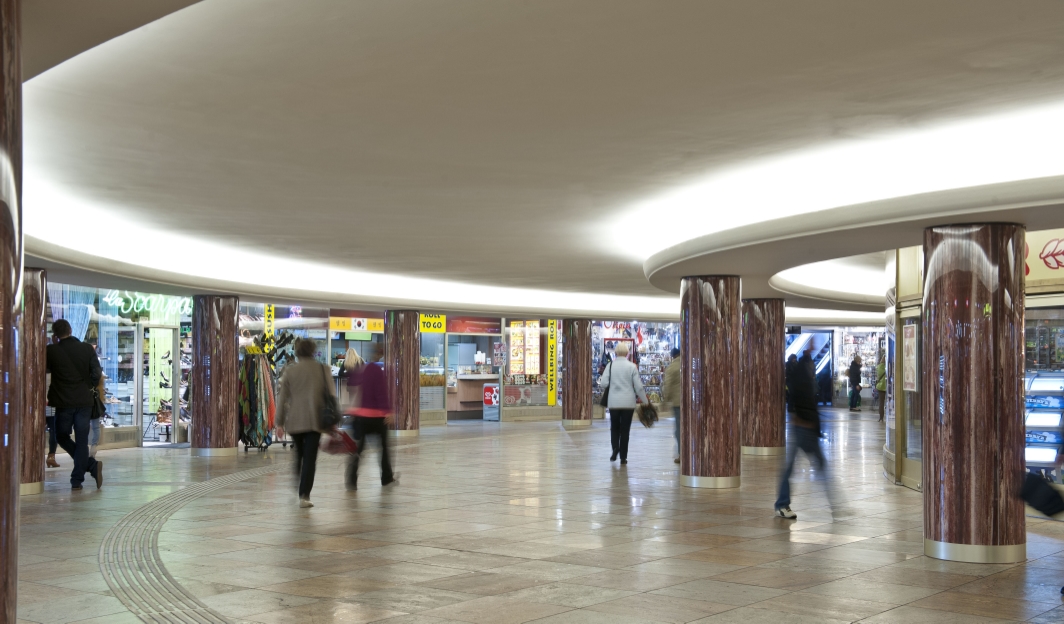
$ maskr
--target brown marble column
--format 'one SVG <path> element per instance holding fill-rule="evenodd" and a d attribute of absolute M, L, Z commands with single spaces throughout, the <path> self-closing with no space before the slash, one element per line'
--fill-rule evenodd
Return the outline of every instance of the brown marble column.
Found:
<path fill-rule="evenodd" d="M 18 296 L 22 277 L 23 247 L 21 194 L 22 172 L 22 146 L 20 0 L 0 0 L 0 76 L 3 91 L 0 100 L 0 222 L 0 369 L 5 372 L 0 382 L 0 401 L 4 407 L 0 412 L 0 496 L 0 622 L 16 622 L 19 488 L 20 474 L 19 456 L 21 413 L 21 389 L 18 329 L 20 325 L 21 302 Z"/>
<path fill-rule="evenodd" d="M 563 362 L 564 370 L 562 378 L 563 398 L 563 426 L 567 428 L 591 426 L 593 415 L 591 321 L 583 319 L 563 320 Z"/>
<path fill-rule="evenodd" d="M 193 297 L 192 330 L 193 367 L 190 372 L 191 452 L 193 456 L 236 455 L 239 436 L 238 400 L 239 396 L 238 376 L 239 372 L 238 329 L 239 297 L 235 296 L 197 295 Z"/>
<path fill-rule="evenodd" d="M 46 422 L 45 418 L 46 396 L 46 348 L 48 341 L 46 326 L 46 273 L 44 269 L 28 268 L 23 271 L 23 305 L 22 330 L 20 335 L 22 362 L 22 414 L 20 448 L 21 459 L 20 482 L 20 495 L 38 494 L 42 492 L 45 473 L 45 458 Z"/>
<path fill-rule="evenodd" d="M 783 299 L 750 299 L 742 301 L 742 375 L 741 390 L 742 412 L 742 453 L 753 455 L 779 455 L 785 453 L 785 422 L 786 416 L 784 371 L 785 337 L 785 303 Z"/>
<path fill-rule="evenodd" d="M 683 278 L 681 287 L 682 415 L 680 439 L 681 483 L 688 487 L 730 488 L 740 486 L 740 328 L 741 286 L 739 276 L 700 276 Z"/>
<path fill-rule="evenodd" d="M 392 434 L 400 436 L 419 435 L 420 397 L 420 343 L 419 312 L 412 310 L 388 310 L 385 316 L 385 364 L 388 381 L 393 393 L 394 422 L 392 428 Z"/>
<path fill-rule="evenodd" d="M 939 226 L 924 230 L 925 279 L 922 324 L 921 385 L 923 432 L 924 551 L 927 556 L 957 561 L 984 563 L 1020 562 L 1026 559 L 1024 504 L 1017 496 L 1025 466 L 1024 391 L 1025 227 L 1009 224 Z"/>

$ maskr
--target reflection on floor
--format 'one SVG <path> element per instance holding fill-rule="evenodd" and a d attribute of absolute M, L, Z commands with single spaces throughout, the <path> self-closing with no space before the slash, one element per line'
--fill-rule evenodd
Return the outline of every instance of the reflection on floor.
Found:
<path fill-rule="evenodd" d="M 395 453 L 402 484 L 382 490 L 371 446 L 358 493 L 343 490 L 341 459 L 326 455 L 320 460 L 313 509 L 298 509 L 294 481 L 288 470 L 240 482 L 193 500 L 170 517 L 158 539 L 164 563 L 178 582 L 211 609 L 235 622 L 388 622 L 392 624 L 484 623 L 789 622 L 1063 622 L 1060 588 L 1064 583 L 1064 524 L 1031 519 L 1026 565 L 953 564 L 923 557 L 920 494 L 887 483 L 882 476 L 882 427 L 868 411 L 856 416 L 837 412 L 826 426 L 837 508 L 829 511 L 821 484 L 813 481 L 804 458 L 794 479 L 796 523 L 772 517 L 779 458 L 744 457 L 741 489 L 714 491 L 678 487 L 670 420 L 650 430 L 634 425 L 628 466 L 609 462 L 608 422 L 580 432 L 565 432 L 557 423 L 467 423 L 424 429 L 419 440 L 402 440 Z M 292 451 L 276 447 L 231 458 L 191 459 L 187 450 L 159 449 L 100 451 L 108 479 L 103 489 L 70 493 L 66 478 L 69 462 L 49 472 L 46 493 L 22 499 L 19 604 L 20 622 L 139 622 L 109 590 L 99 570 L 101 537 L 125 514 L 188 483 L 291 460 Z"/>

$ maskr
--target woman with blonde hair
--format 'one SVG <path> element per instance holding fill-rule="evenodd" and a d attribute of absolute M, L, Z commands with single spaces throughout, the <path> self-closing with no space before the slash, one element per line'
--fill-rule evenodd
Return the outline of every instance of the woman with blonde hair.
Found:
<path fill-rule="evenodd" d="M 347 351 L 339 372 L 339 377 L 341 381 L 340 388 L 340 400 L 342 405 L 353 407 L 358 407 L 358 386 L 356 383 L 357 376 L 361 371 L 365 365 L 365 361 L 359 355 L 354 348 L 349 348 Z"/>

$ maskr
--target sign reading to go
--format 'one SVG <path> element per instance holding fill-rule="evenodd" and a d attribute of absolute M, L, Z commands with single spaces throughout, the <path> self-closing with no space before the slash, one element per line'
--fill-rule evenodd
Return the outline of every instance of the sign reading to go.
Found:
<path fill-rule="evenodd" d="M 432 314 L 420 314 L 420 329 L 421 333 L 446 333 L 446 315 Z"/>

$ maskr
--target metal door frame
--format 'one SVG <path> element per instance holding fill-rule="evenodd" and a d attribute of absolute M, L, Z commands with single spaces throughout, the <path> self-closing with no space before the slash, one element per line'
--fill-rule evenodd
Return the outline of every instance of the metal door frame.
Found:
<path fill-rule="evenodd" d="M 173 331 L 173 341 L 171 350 L 172 358 L 171 388 L 172 392 L 172 413 L 171 436 L 172 441 L 177 441 L 177 427 L 180 417 L 181 354 L 180 349 L 180 324 L 175 325 L 146 322 L 138 322 L 137 327 L 137 360 L 134 369 L 135 397 L 134 422 L 138 430 L 137 447 L 143 447 L 145 426 L 144 421 L 144 374 L 145 362 L 144 358 L 147 353 L 144 343 L 146 331 L 153 329 L 168 329 Z"/>

